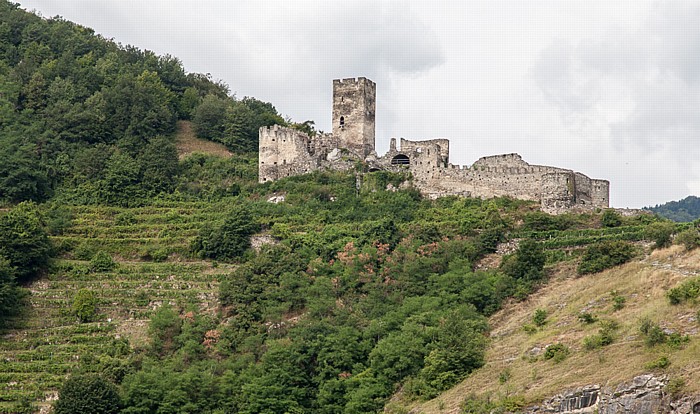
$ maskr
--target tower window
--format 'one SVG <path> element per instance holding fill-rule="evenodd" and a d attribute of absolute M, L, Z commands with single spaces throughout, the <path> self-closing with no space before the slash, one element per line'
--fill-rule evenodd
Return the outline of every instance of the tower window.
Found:
<path fill-rule="evenodd" d="M 340 127 L 344 127 L 345 123 L 344 117 L 342 115 L 340 118 Z"/>

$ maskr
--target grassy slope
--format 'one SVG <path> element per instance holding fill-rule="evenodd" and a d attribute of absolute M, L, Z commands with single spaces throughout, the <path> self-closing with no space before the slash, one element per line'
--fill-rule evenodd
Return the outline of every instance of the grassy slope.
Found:
<path fill-rule="evenodd" d="M 520 395 L 529 403 L 535 403 L 564 390 L 590 384 L 614 385 L 628 380 L 636 375 L 651 371 L 644 366 L 666 354 L 672 363 L 664 372 L 670 376 L 685 378 L 687 392 L 700 392 L 700 383 L 692 379 L 700 378 L 700 343 L 698 323 L 695 319 L 697 307 L 691 305 L 671 306 L 665 296 L 667 290 L 688 277 L 700 274 L 700 249 L 686 254 L 679 245 L 655 252 L 646 258 L 594 275 L 577 278 L 571 265 L 564 264 L 557 270 L 552 282 L 522 303 L 510 303 L 491 318 L 491 343 L 487 356 L 487 364 L 462 383 L 433 400 L 413 407 L 416 413 L 457 413 L 464 397 L 471 394 L 498 399 L 507 396 Z M 690 341 L 682 350 L 674 350 L 665 345 L 649 348 L 645 346 L 639 332 L 639 322 L 641 317 L 648 317 L 662 326 L 690 336 Z M 578 321 L 577 314 L 582 311 L 588 311 L 603 319 L 614 319 L 621 324 L 615 343 L 599 350 L 589 351 L 582 349 L 582 339 L 597 332 L 598 324 L 585 325 Z M 564 343 L 571 348 L 571 355 L 560 364 L 540 359 L 532 363 L 527 356 L 530 350 L 558 342 Z M 530 322 L 536 308 L 546 309 L 549 315 L 547 324 L 533 335 L 525 333 L 521 327 Z M 626 298 L 625 308 L 613 312 L 611 293 L 614 289 Z M 510 379 L 503 383 L 499 379 L 500 374 L 506 371 L 510 373 Z"/>
<path fill-rule="evenodd" d="M 178 121 L 177 126 L 177 131 L 176 144 L 179 158 L 182 159 L 194 153 L 204 153 L 227 158 L 233 155 L 225 146 L 214 142 L 198 138 L 194 132 L 190 121 Z"/>

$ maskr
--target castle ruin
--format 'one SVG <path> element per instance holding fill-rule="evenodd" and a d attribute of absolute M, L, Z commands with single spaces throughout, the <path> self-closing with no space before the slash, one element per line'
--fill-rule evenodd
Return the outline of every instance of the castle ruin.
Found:
<path fill-rule="evenodd" d="M 458 166 L 449 163 L 449 142 L 446 138 L 412 141 L 401 138 L 398 148 L 396 138 L 391 138 L 389 152 L 379 157 L 375 150 L 376 85 L 371 80 L 361 77 L 333 81 L 332 133 L 312 137 L 301 131 L 277 125 L 261 128 L 259 132 L 259 179 L 260 183 L 303 174 L 322 169 L 343 170 L 353 169 L 358 161 L 364 162 L 369 172 L 382 170 L 411 173 L 414 185 L 426 196 L 432 198 L 451 195 L 486 198 L 508 196 L 519 199 L 540 201 L 543 212 L 558 213 L 573 210 L 588 210 L 609 207 L 609 184 L 607 180 L 592 179 L 583 174 L 562 168 L 527 164 L 517 153 L 483 157 L 470 166 Z"/>

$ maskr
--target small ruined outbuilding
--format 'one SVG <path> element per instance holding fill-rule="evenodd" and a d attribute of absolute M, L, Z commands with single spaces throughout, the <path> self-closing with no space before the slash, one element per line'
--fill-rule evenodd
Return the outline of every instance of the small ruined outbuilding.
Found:
<path fill-rule="evenodd" d="M 380 157 L 375 152 L 375 129 L 376 85 L 371 80 L 361 77 L 333 81 L 332 133 L 311 137 L 303 132 L 282 126 L 262 127 L 259 132 L 259 182 L 265 182 L 303 174 L 322 169 L 351 170 L 359 160 L 364 163 L 369 171 L 409 171 L 412 175 L 414 185 L 425 195 L 432 198 L 451 195 L 485 198 L 507 196 L 519 199 L 540 201 L 543 211 L 555 213 L 571 210 L 585 210 L 609 207 L 609 184 L 607 180 L 592 179 L 583 174 L 568 169 L 528 164 L 517 153 L 483 157 L 470 166 L 457 166 L 449 163 L 449 139 L 437 139 L 412 141 L 401 138 L 399 148 L 395 138 L 391 138 L 389 151 Z"/>

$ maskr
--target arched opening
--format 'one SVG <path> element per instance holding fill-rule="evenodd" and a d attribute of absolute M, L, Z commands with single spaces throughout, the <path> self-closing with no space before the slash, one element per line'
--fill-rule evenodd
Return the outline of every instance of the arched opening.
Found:
<path fill-rule="evenodd" d="M 344 127 L 345 123 L 344 116 L 341 116 L 340 119 L 340 127 Z"/>
<path fill-rule="evenodd" d="M 391 163 L 393 165 L 409 165 L 410 161 L 409 157 L 403 154 L 399 154 L 392 158 Z"/>
<path fill-rule="evenodd" d="M 382 171 L 379 168 L 375 167 L 371 167 L 370 169 L 369 167 L 369 172 L 373 172 Z"/>

